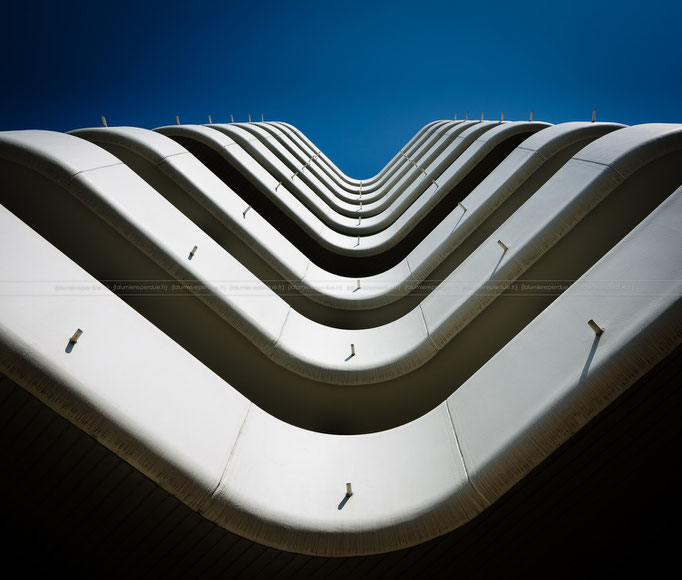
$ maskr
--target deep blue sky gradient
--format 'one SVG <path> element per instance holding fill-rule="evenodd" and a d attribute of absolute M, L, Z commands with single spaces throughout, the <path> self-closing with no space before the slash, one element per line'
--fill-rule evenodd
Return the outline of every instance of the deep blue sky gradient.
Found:
<path fill-rule="evenodd" d="M 361 179 L 374 175 L 419 128 L 431 120 L 469 113 L 471 118 L 498 119 L 502 110 L 508 120 L 527 119 L 532 109 L 535 119 L 552 122 L 590 119 L 593 107 L 598 107 L 598 119 L 633 124 L 647 122 L 682 122 L 682 2 L 673 0 L 638 2 L 568 1 L 394 2 L 301 0 L 294 3 L 278 2 L 131 1 L 103 2 L 91 1 L 13 3 L 0 18 L 0 46 L 4 55 L 0 69 L 0 130 L 38 128 L 62 131 L 101 124 L 100 115 L 105 114 L 109 125 L 132 125 L 150 128 L 175 123 L 175 114 L 187 123 L 226 122 L 231 112 L 237 121 L 246 121 L 249 112 L 255 120 L 285 120 L 300 128 L 348 174 Z"/>

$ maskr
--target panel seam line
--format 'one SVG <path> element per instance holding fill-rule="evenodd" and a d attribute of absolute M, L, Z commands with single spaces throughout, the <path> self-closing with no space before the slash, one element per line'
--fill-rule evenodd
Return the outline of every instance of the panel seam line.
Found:
<path fill-rule="evenodd" d="M 247 419 L 253 406 L 253 402 L 250 402 L 241 425 L 227 459 L 225 466 L 219 479 L 214 489 L 210 495 L 211 500 L 214 498 L 216 493 L 225 479 L 228 469 L 237 446 L 239 440 L 241 436 Z"/>
<path fill-rule="evenodd" d="M 468 468 L 461 449 L 461 445 L 458 437 L 451 411 L 450 410 L 447 399 L 443 403 L 446 409 L 459 457 L 463 467 L 467 481 L 476 494 L 482 499 L 487 506 L 492 505 L 493 502 L 489 501 L 473 482 L 470 476 Z"/>

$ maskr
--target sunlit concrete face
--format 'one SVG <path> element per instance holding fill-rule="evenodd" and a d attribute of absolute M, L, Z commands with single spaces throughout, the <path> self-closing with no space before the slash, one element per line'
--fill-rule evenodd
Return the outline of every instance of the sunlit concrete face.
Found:
<path fill-rule="evenodd" d="M 298 130 L 284 123 L 162 127 L 155 131 L 122 127 L 77 130 L 70 134 L 35 131 L 0 133 L 2 244 L 14 250 L 3 258 L 1 272 L 2 371 L 189 505 L 227 529 L 264 544 L 295 552 L 339 556 L 382 552 L 414 545 L 460 526 L 480 513 L 648 370 L 666 357 L 680 342 L 682 126 L 657 124 L 628 127 L 612 123 L 570 123 L 437 121 L 421 129 L 376 177 L 360 181 L 346 176 Z"/>

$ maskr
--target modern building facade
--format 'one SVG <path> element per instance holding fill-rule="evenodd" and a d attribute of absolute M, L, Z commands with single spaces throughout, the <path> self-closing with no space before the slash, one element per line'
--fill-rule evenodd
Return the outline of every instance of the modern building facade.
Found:
<path fill-rule="evenodd" d="M 236 551 L 262 555 L 242 564 L 244 573 L 269 577 L 283 557 L 297 575 L 306 574 L 294 562 L 319 562 L 320 574 L 381 557 L 373 572 L 388 575 L 411 557 L 421 571 L 429 565 L 423 546 L 486 546 L 474 538 L 493 537 L 495 546 L 513 544 L 514 493 L 538 495 L 535 520 L 553 503 L 542 485 L 569 476 L 557 453 L 572 448 L 597 465 L 607 455 L 588 435 L 629 432 L 640 407 L 665 415 L 672 393 L 655 394 L 677 378 L 681 322 L 682 126 L 657 124 L 627 127 L 613 123 L 573 123 L 438 121 L 425 126 L 376 177 L 360 181 L 346 176 L 295 128 L 283 123 L 85 129 L 66 134 L 36 131 L 0 133 L 3 193 L 2 328 L 2 367 L 9 400 L 46 417 L 33 438 L 55 420 L 73 435 L 84 463 L 97 453 L 158 499 L 171 502 L 183 522 L 164 524 L 179 546 L 192 546 L 191 530 L 215 523 Z M 21 396 L 20 386 L 100 443 L 90 448 L 91 440 Z M 229 550 L 220 550 L 203 569 L 207 575 L 231 569 Z M 613 416 L 618 428 L 592 419 Z"/>

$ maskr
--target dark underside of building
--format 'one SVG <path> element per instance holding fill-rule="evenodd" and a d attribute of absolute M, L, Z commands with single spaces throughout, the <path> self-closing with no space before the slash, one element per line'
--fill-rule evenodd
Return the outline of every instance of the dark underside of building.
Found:
<path fill-rule="evenodd" d="M 9 577 L 42 575 L 99 578 L 303 578 L 502 578 L 613 577 L 626 571 L 628 577 L 669 577 L 681 564 L 679 537 L 682 424 L 682 358 L 682 346 L 639 381 L 487 511 L 463 527 L 419 546 L 391 553 L 365 557 L 327 558 L 292 554 L 257 544 L 220 528 L 196 513 L 4 376 L 0 375 L 0 415 L 3 506 L 3 562 Z"/>

